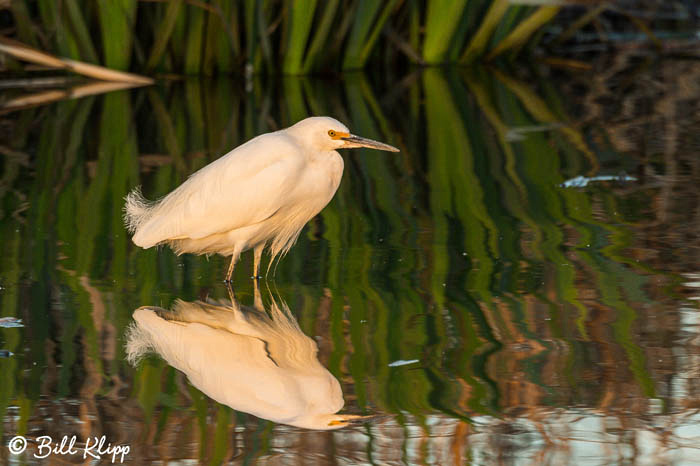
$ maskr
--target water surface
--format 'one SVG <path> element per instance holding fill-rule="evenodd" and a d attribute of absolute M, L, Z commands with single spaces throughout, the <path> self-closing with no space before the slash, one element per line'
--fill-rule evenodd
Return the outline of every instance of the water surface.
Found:
<path fill-rule="evenodd" d="M 699 190 L 700 66 L 688 62 L 640 63 L 624 61 L 599 64 L 597 72 L 571 74 L 554 70 L 523 71 L 425 69 L 402 76 L 347 75 L 334 79 L 186 80 L 18 110 L 1 115 L 0 316 L 21 319 L 24 326 L 0 325 L 0 431 L 5 443 L 14 436 L 106 436 L 110 442 L 130 445 L 129 462 L 193 460 L 201 463 L 387 464 L 697 464 L 700 460 L 700 325 Z M 318 361 L 339 381 L 346 404 L 341 412 L 374 417 L 341 430 L 326 432 L 282 425 L 237 411 L 208 398 L 161 358 L 148 356 L 136 369 L 125 362 L 125 333 L 135 309 L 145 305 L 170 308 L 176 300 L 228 299 L 222 280 L 229 262 L 221 257 L 176 256 L 167 248 L 141 250 L 132 244 L 122 222 L 123 196 L 137 184 L 150 199 L 165 195 L 196 170 L 256 134 L 285 127 L 309 115 L 330 115 L 346 123 L 354 133 L 396 145 L 402 152 L 345 151 L 345 175 L 333 202 L 305 228 L 297 244 L 263 284 L 263 299 L 275 296 L 287 303 L 302 332 L 318 344 Z M 245 305 L 253 305 L 252 253 L 245 254 L 235 274 L 236 297 Z M 32 443 L 22 459 L 33 463 Z M 13 457 L 2 447 L 2 461 Z"/>

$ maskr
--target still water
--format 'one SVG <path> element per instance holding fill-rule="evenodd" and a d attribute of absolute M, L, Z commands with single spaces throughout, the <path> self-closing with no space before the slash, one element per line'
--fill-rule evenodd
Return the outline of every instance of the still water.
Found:
<path fill-rule="evenodd" d="M 351 74 L 330 79 L 187 80 L 69 100 L 0 114 L 2 165 L 0 184 L 0 428 L 2 461 L 36 463 L 37 437 L 77 436 L 80 447 L 91 436 L 131 448 L 124 461 L 199 464 L 700 464 L 700 296 L 699 201 L 700 65 L 689 62 L 652 63 L 617 58 L 586 72 L 426 69 L 400 76 Z M 136 185 L 152 200 L 168 193 L 194 171 L 257 134 L 285 127 L 309 115 L 330 115 L 346 123 L 354 133 L 396 145 L 402 152 L 345 151 L 345 175 L 335 199 L 304 229 L 298 243 L 256 290 L 249 278 L 253 253 L 246 253 L 236 270 L 233 303 L 222 282 L 228 259 L 174 255 L 169 248 L 141 250 L 132 244 L 122 222 L 123 197 Z M 127 361 L 127 345 L 134 337 L 132 313 L 143 305 L 155 319 L 192 308 L 177 329 L 196 323 L 206 332 L 179 349 L 147 355 L 135 367 Z M 310 404 L 353 417 L 349 426 L 324 431 L 300 427 Z M 30 440 L 24 455 L 13 456 L 5 446 L 17 434 Z M 82 455 L 52 456 L 53 461 L 83 462 Z M 220 307 L 206 313 L 200 300 Z M 188 364 L 172 363 L 177 350 Z"/>

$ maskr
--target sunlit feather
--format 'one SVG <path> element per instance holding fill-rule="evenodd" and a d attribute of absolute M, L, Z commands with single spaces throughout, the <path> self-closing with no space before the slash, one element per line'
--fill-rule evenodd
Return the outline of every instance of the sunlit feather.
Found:
<path fill-rule="evenodd" d="M 230 280 L 234 264 L 242 252 L 248 249 L 256 249 L 256 256 L 266 245 L 273 260 L 286 253 L 295 242 L 304 226 L 328 204 L 338 188 L 342 175 L 344 164 L 336 149 L 362 147 L 394 151 L 399 150 L 385 144 L 351 135 L 344 125 L 330 117 L 310 117 L 287 129 L 261 135 L 247 142 L 193 174 L 181 185 L 161 200 L 151 203 L 144 199 L 138 187 L 125 198 L 125 222 L 137 246 L 148 248 L 160 244 L 169 244 L 177 253 L 218 254 L 233 257 L 226 280 Z M 254 275 L 259 275 L 259 264 L 256 259 Z"/>

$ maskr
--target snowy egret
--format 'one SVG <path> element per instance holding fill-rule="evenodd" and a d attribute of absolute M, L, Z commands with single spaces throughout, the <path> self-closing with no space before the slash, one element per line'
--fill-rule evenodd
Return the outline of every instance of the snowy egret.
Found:
<path fill-rule="evenodd" d="M 329 203 L 339 186 L 344 166 L 343 160 L 335 149 L 363 147 L 398 152 L 395 147 L 351 134 L 346 126 L 331 117 L 310 117 L 282 130 L 261 135 L 245 143 L 191 175 L 188 180 L 158 202 L 151 203 L 143 198 L 138 188 L 126 196 L 125 221 L 136 245 L 147 248 L 160 244 L 169 244 L 177 253 L 214 254 L 232 256 L 226 279 L 230 283 L 235 264 L 243 250 L 254 249 L 254 277 L 258 278 L 262 252 L 268 245 L 272 261 L 289 250 L 296 240 L 303 227 Z"/>
<path fill-rule="evenodd" d="M 230 307 L 212 303 L 176 301 L 172 311 L 154 307 L 139 307 L 133 314 L 135 322 L 128 331 L 126 347 L 128 360 L 134 365 L 145 354 L 153 350 L 175 368 L 185 373 L 192 384 L 213 399 L 237 410 L 280 423 L 311 429 L 327 430 L 340 428 L 365 416 L 335 414 L 345 405 L 339 381 L 317 359 L 317 344 L 302 332 L 292 314 L 283 302 L 281 308 L 274 300 L 267 310 L 241 306 L 235 299 Z"/>

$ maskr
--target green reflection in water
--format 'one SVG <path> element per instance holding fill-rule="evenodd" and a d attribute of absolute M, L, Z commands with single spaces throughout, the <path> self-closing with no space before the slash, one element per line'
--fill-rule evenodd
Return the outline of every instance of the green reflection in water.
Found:
<path fill-rule="evenodd" d="M 289 304 L 305 334 L 318 337 L 320 361 L 341 381 L 350 412 L 393 414 L 400 424 L 414 422 L 430 432 L 426 416 L 437 411 L 468 422 L 476 414 L 502 415 L 511 406 L 597 406 L 605 396 L 611 374 L 597 368 L 614 360 L 620 365 L 614 377 L 632 380 L 639 397 L 653 398 L 657 391 L 634 327 L 639 307 L 660 298 L 650 295 L 651 281 L 674 282 L 675 278 L 629 257 L 638 212 L 608 185 L 583 190 L 558 187 L 565 179 L 597 170 L 598 161 L 578 129 L 552 124 L 567 121 L 558 92 L 547 82 L 534 87 L 497 72 L 429 69 L 395 84 L 372 81 L 363 74 L 347 74 L 341 82 L 286 78 L 274 83 L 255 82 L 247 93 L 234 81 L 191 81 L 67 102 L 15 113 L 8 148 L 21 155 L 5 157 L 2 184 L 2 315 L 25 318 L 25 329 L 0 329 L 2 347 L 18 354 L 1 360 L 0 411 L 7 420 L 9 405 L 20 406 L 15 431 L 25 433 L 46 399 L 82 399 L 91 413 L 103 399 L 120 399 L 140 412 L 142 438 L 159 443 L 172 422 L 201 435 L 197 454 L 215 463 L 231 455 L 231 429 L 249 422 L 245 416 L 212 403 L 192 386 L 183 391 L 181 377 L 161 361 L 151 358 L 135 370 L 124 363 L 123 334 L 135 308 L 146 303 L 167 307 L 177 298 L 224 297 L 225 259 L 175 255 L 168 249 L 140 250 L 132 245 L 122 223 L 122 198 L 139 183 L 149 199 L 166 194 L 197 169 L 256 134 L 281 128 L 311 114 L 330 114 L 347 123 L 354 132 L 401 146 L 400 155 L 366 151 L 344 154 L 347 172 L 334 200 L 303 232 L 298 243 L 278 267 L 272 284 Z M 244 431 L 245 463 L 270 450 L 274 431 L 270 424 L 261 420 L 256 428 Z M 252 299 L 247 255 L 235 278 L 238 297 Z M 415 359 L 420 363 L 390 368 L 392 361 Z"/>

